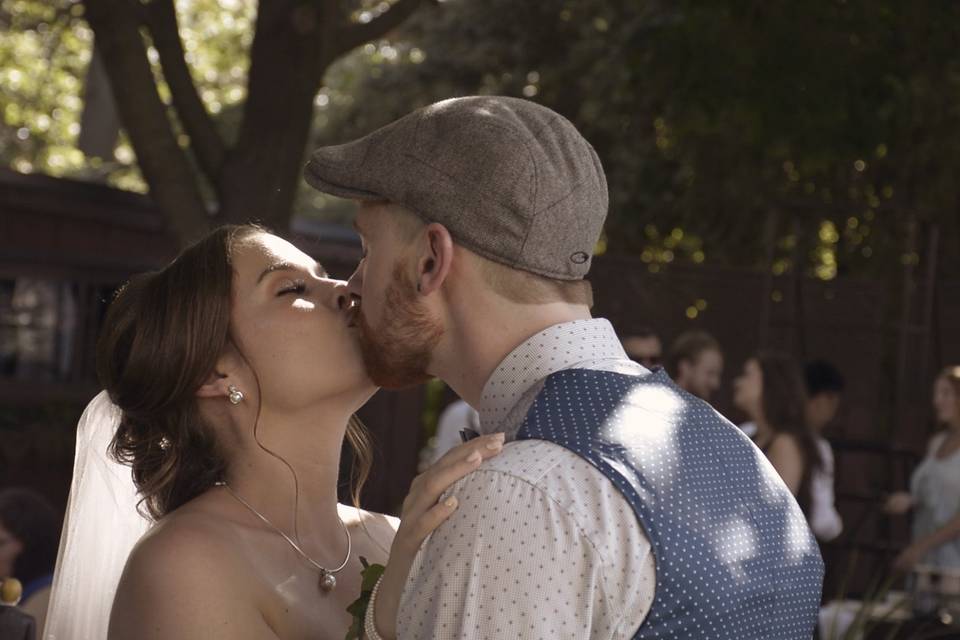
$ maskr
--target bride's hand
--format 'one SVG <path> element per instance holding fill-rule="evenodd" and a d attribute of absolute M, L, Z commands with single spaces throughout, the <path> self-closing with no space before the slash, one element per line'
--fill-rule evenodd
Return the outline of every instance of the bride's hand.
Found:
<path fill-rule="evenodd" d="M 401 523 L 393 542 L 388 563 L 380 583 L 375 601 L 375 622 L 378 634 L 384 639 L 393 639 L 396 634 L 396 622 L 400 598 L 414 558 L 425 538 L 449 517 L 457 507 L 457 498 L 452 495 L 441 502 L 440 498 L 449 487 L 478 467 L 483 461 L 500 453 L 504 442 L 504 433 L 479 437 L 453 448 L 426 471 L 415 478 L 402 506 Z"/>

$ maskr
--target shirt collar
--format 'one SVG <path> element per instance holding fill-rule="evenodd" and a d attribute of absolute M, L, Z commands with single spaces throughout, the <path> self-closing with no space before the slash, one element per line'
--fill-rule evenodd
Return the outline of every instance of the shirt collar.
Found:
<path fill-rule="evenodd" d="M 515 348 L 497 367 L 484 386 L 479 405 L 481 432 L 490 433 L 495 431 L 525 393 L 549 375 L 562 370 L 588 367 L 606 360 L 629 360 L 610 322 L 605 319 L 598 318 L 570 322 L 554 325 L 534 335 Z"/>

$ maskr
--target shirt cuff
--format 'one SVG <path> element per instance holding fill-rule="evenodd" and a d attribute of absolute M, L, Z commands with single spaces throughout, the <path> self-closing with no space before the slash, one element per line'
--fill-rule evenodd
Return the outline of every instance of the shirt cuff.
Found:
<path fill-rule="evenodd" d="M 375 607 L 377 595 L 382 581 L 382 575 L 373 587 L 365 614 L 364 619 L 364 638 L 367 640 L 384 640 L 377 631 L 375 623 Z"/>

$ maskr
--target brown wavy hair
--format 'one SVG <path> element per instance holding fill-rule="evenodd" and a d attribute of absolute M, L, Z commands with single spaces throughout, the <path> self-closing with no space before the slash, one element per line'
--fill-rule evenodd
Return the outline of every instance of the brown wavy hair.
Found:
<path fill-rule="evenodd" d="M 811 475 L 813 471 L 822 467 L 823 462 L 812 430 L 807 426 L 805 416 L 806 392 L 804 379 L 800 366 L 795 359 L 786 354 L 774 351 L 764 351 L 754 356 L 761 369 L 763 379 L 762 396 L 762 408 L 765 420 L 772 430 L 777 433 L 787 433 L 794 437 L 804 458 L 804 472 L 798 492 L 797 499 L 804 513 L 809 513 L 811 499 L 810 490 Z"/>
<path fill-rule="evenodd" d="M 234 250 L 237 245 L 267 230 L 255 225 L 221 226 L 187 249 L 162 270 L 137 275 L 119 290 L 109 309 L 97 347 L 97 374 L 112 401 L 121 409 L 121 422 L 111 445 L 111 454 L 120 462 L 131 465 L 134 481 L 141 495 L 141 510 L 155 521 L 204 492 L 223 478 L 228 464 L 210 426 L 201 417 L 195 392 L 214 370 L 219 356 L 232 341 L 230 329 Z M 352 499 L 358 505 L 360 490 L 369 475 L 372 458 L 368 439 L 361 423 L 354 417 L 348 424 L 347 439 L 354 451 Z"/>

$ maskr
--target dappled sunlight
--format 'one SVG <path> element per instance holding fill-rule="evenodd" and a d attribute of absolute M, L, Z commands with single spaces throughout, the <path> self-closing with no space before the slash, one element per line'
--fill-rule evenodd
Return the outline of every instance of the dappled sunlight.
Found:
<path fill-rule="evenodd" d="M 610 429 L 616 429 L 617 441 L 651 445 L 670 446 L 678 423 L 678 415 L 682 408 L 682 400 L 677 392 L 665 386 L 639 385 L 630 392 L 619 406 L 607 419 L 603 430 L 608 433 Z M 650 429 L 646 427 L 653 422 L 657 424 L 666 424 L 664 429 Z"/>
<path fill-rule="evenodd" d="M 714 529 L 713 542 L 718 557 L 728 568 L 732 577 L 739 581 L 746 581 L 749 577 L 741 564 L 754 558 L 758 554 L 757 541 L 754 525 L 739 517 L 735 517 Z"/>
<path fill-rule="evenodd" d="M 780 492 L 786 486 L 778 472 L 771 462 L 763 455 L 757 456 L 757 463 L 763 472 L 759 477 L 761 498 L 770 504 L 782 502 L 784 496 Z"/>
<path fill-rule="evenodd" d="M 304 583 L 303 577 L 293 573 L 285 578 L 280 576 L 272 577 L 275 582 L 274 589 L 288 607 L 309 606 L 308 602 L 304 602 L 303 593 L 305 593 L 303 585 Z"/>
<path fill-rule="evenodd" d="M 602 428 L 602 433 L 613 442 L 628 443 L 631 452 L 639 459 L 658 468 L 664 479 L 674 477 L 679 459 L 677 432 L 680 425 L 679 414 L 682 409 L 682 400 L 677 391 L 662 385 L 638 385 L 624 399 L 615 411 L 608 416 Z"/>
<path fill-rule="evenodd" d="M 806 520 L 801 516 L 787 517 L 786 528 L 786 535 L 787 557 L 788 562 L 798 564 L 802 562 L 805 555 L 818 551 L 815 540 L 811 534 Z"/>
<path fill-rule="evenodd" d="M 312 302 L 304 298 L 299 298 L 294 301 L 292 305 L 295 309 L 303 311 L 311 311 L 315 309 L 316 305 Z"/>

